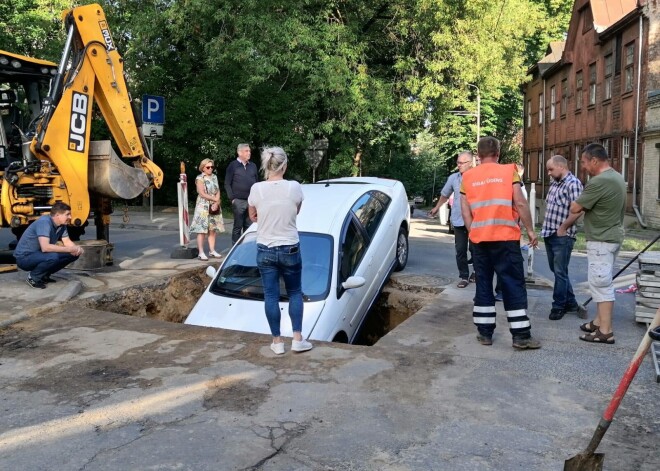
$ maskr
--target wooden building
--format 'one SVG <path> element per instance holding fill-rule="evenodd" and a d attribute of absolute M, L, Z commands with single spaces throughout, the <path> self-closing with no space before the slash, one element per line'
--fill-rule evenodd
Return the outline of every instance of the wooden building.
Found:
<path fill-rule="evenodd" d="M 565 42 L 553 42 L 548 47 L 546 56 L 528 70 L 532 78 L 524 88 L 523 156 L 528 182 L 536 183 L 542 211 L 544 198 L 550 185 L 544 163 L 553 155 L 560 154 L 567 158 L 571 171 L 586 183 L 587 176 L 579 167 L 580 154 L 585 145 L 594 142 L 602 143 L 609 152 L 612 166 L 623 175 L 628 184 L 627 214 L 646 226 L 660 228 L 660 46 L 660 0 L 576 0 Z"/>

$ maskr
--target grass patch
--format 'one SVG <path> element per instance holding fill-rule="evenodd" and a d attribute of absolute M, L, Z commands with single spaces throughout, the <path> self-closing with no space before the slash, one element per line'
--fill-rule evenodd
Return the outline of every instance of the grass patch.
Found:
<path fill-rule="evenodd" d="M 630 233 L 626 232 L 621 248 L 622 251 L 639 252 L 643 249 L 658 235 L 650 231 L 650 234 Z M 574 250 L 586 250 L 586 245 L 585 234 L 582 232 L 578 232 L 577 235 Z M 653 245 L 646 251 L 660 251 L 660 240 Z"/>

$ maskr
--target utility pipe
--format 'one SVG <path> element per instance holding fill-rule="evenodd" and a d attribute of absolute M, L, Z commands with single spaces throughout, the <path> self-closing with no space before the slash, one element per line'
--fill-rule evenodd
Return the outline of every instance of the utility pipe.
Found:
<path fill-rule="evenodd" d="M 543 79 L 543 105 L 542 110 L 543 114 L 542 123 L 542 151 L 541 156 L 539 160 L 539 165 L 538 170 L 541 174 L 542 192 L 541 196 L 543 200 L 545 197 L 545 152 L 546 134 L 545 130 L 546 124 L 545 108 L 546 96 L 546 81 L 547 80 Z"/>
<path fill-rule="evenodd" d="M 643 15 L 640 14 L 639 19 L 639 30 L 638 53 L 637 81 L 636 106 L 636 115 L 634 145 L 634 160 L 633 179 L 632 206 L 638 221 L 643 228 L 647 228 L 647 224 L 644 222 L 637 203 L 637 176 L 638 154 L 638 141 L 639 131 L 640 111 L 641 79 L 642 52 L 643 30 Z"/>

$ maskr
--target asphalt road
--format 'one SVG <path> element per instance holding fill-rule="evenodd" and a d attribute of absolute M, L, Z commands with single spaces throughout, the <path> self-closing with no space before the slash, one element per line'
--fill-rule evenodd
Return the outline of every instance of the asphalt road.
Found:
<path fill-rule="evenodd" d="M 0 469 L 106 470 L 127 469 L 211 469 L 462 470 L 560 469 L 565 459 L 584 449 L 644 330 L 628 316 L 616 316 L 617 344 L 605 347 L 578 341 L 580 319 L 570 316 L 560 322 L 548 321 L 549 290 L 529 289 L 533 333 L 543 342 L 543 349 L 521 353 L 512 349 L 504 311 L 498 306 L 499 329 L 493 346 L 485 347 L 475 342 L 471 298 L 474 288 L 458 289 L 449 284 L 443 293 L 371 347 L 318 343 L 311 352 L 273 357 L 266 336 L 188 326 L 114 314 L 72 305 L 65 310 L 34 315 L 0 332 L 0 399 L 4 412 L 0 418 Z M 606 453 L 606 470 L 633 469 L 643 471 L 660 469 L 657 445 L 658 390 L 650 363 L 645 360 L 599 450 Z M 443 226 L 420 219 L 413 225 L 408 273 L 456 279 L 452 237 Z M 176 231 L 136 228 L 114 228 L 115 258 L 160 257 L 178 243 Z M 572 269 L 576 281 L 585 276 L 584 261 L 576 255 Z M 617 308 L 632 303 L 632 294 L 620 295 Z M 121 272 L 123 277 L 147 273 L 139 268 Z M 578 293 L 586 298 L 583 282 L 577 282 Z M 544 259 L 538 256 L 539 273 Z"/>
<path fill-rule="evenodd" d="M 454 239 L 453 235 L 448 234 L 447 226 L 442 225 L 435 219 L 429 229 L 411 234 L 409 266 L 415 271 L 458 279 L 458 272 L 455 264 Z M 571 258 L 569 275 L 579 303 L 585 302 L 589 297 L 587 282 L 587 260 L 586 253 L 575 251 Z M 547 255 L 541 241 L 538 248 L 534 253 L 533 275 L 551 283 L 554 278 L 548 266 Z M 617 294 L 616 310 L 631 314 L 635 308 L 634 294 L 630 293 Z M 637 263 L 633 262 L 619 277 L 614 283 L 618 286 L 624 288 L 633 283 L 633 277 L 638 267 Z M 624 266 L 635 254 L 621 252 L 615 264 L 615 273 Z M 425 212 L 416 208 L 413 219 L 430 221 Z M 551 300 L 549 299 L 547 309 L 549 314 Z"/>

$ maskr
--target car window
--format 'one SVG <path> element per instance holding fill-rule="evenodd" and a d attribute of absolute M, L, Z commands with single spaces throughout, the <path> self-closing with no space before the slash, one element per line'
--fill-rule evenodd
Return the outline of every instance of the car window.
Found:
<path fill-rule="evenodd" d="M 214 279 L 210 290 L 213 294 L 235 297 L 263 300 L 263 287 L 260 274 L 256 262 L 256 233 L 248 233 L 236 247 L 232 250 L 223 264 L 218 275 Z M 333 240 L 331 236 L 323 234 L 300 232 L 300 237 L 302 264 L 302 289 L 305 301 L 316 301 L 325 299 L 329 290 L 332 265 Z M 282 302 L 287 300 L 285 285 L 280 277 L 280 290 Z"/>
<path fill-rule="evenodd" d="M 379 191 L 371 191 L 359 198 L 357 202 L 353 205 L 352 210 L 366 231 L 370 239 L 373 238 L 391 200 L 389 196 Z"/>
<path fill-rule="evenodd" d="M 354 274 L 366 250 L 367 244 L 365 239 L 356 222 L 351 217 L 344 238 L 342 239 L 340 263 L 340 277 L 342 282 Z"/>

